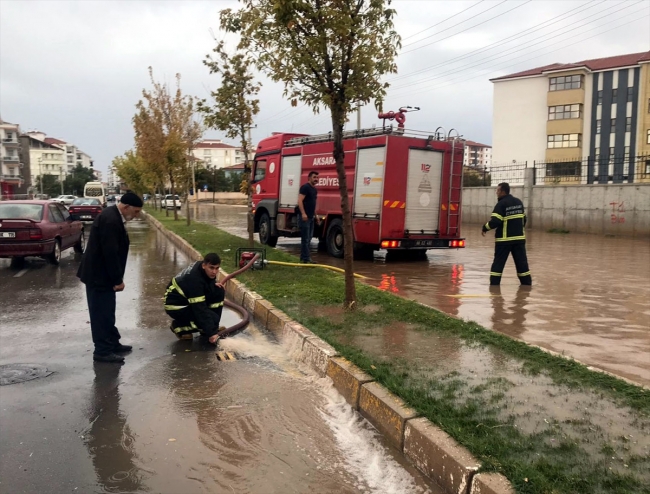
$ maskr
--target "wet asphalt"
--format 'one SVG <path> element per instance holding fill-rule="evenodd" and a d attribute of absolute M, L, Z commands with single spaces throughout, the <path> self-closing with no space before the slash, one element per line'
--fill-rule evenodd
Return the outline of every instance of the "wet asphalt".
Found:
<path fill-rule="evenodd" d="M 169 330 L 161 299 L 168 280 L 189 262 L 169 242 L 143 222 L 129 223 L 131 247 L 125 280 L 126 290 L 117 296 L 117 323 L 123 342 L 135 346 L 123 365 L 94 363 L 84 288 L 75 275 L 80 258 L 68 250 L 59 267 L 32 258 L 20 269 L 12 269 L 7 260 L 0 260 L 0 364 L 35 364 L 46 367 L 52 374 L 22 383 L 0 386 L 0 493 L 61 493 L 65 492 L 160 493 L 248 492 L 255 493 L 323 492 L 440 492 L 378 438 L 366 422 L 360 420 L 326 382 L 294 364 L 283 347 L 273 343 L 252 325 L 244 334 L 225 340 L 223 346 L 236 356 L 234 361 L 216 361 L 214 347 L 198 336 L 192 341 L 178 341 Z M 235 313 L 225 312 L 223 324 L 236 323 Z"/>
<path fill-rule="evenodd" d="M 462 234 L 467 240 L 467 248 L 452 250 L 429 250 L 425 261 L 388 261 L 384 252 L 376 252 L 373 260 L 355 260 L 355 271 L 368 277 L 366 282 L 386 291 L 432 306 L 451 315 L 475 322 L 508 335 L 568 356 L 650 387 L 650 241 L 646 238 L 632 238 L 582 234 L 555 234 L 537 230 L 527 230 L 527 250 L 533 281 L 532 289 L 520 288 L 512 259 L 506 264 L 501 287 L 490 291 L 489 273 L 494 251 L 494 240 L 492 236 L 481 237 L 479 225 L 463 225 Z M 211 223 L 233 234 L 246 237 L 246 207 L 214 204 L 208 202 L 200 204 L 193 214 L 199 220 Z M 317 250 L 317 241 L 312 241 L 312 258 L 318 262 L 343 267 L 343 262 Z M 281 238 L 277 246 L 298 256 L 300 247 L 299 238 Z"/>

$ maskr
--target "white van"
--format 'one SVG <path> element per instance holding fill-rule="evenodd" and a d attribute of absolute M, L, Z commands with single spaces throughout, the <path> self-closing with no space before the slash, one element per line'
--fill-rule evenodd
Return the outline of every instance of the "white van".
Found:
<path fill-rule="evenodd" d="M 92 198 L 99 199 L 103 207 L 106 207 L 106 192 L 104 187 L 101 182 L 86 182 L 84 189 L 84 198 Z"/>

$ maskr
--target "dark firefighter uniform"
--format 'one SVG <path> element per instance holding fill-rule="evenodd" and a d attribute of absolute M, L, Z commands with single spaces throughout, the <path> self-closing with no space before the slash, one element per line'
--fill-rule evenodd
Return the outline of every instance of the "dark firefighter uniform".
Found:
<path fill-rule="evenodd" d="M 489 221 L 483 227 L 481 231 L 485 232 L 495 229 L 495 253 L 490 275 L 490 285 L 499 285 L 505 264 L 509 254 L 512 254 L 517 270 L 517 274 L 522 285 L 532 285 L 532 280 L 527 259 L 525 243 L 525 231 L 526 217 L 523 204 L 520 199 L 509 194 L 499 199 L 492 213 Z"/>
<path fill-rule="evenodd" d="M 200 332 L 209 337 L 218 332 L 225 298 L 225 289 L 216 286 L 216 280 L 208 277 L 202 267 L 202 261 L 197 261 L 173 278 L 167 287 L 164 305 L 166 312 L 173 320 L 171 329 L 178 337 L 196 332 Z"/>

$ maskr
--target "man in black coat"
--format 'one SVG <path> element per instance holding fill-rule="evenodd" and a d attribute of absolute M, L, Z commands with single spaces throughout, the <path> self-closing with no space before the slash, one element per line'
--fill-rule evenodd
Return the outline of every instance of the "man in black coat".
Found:
<path fill-rule="evenodd" d="M 77 275 L 85 285 L 93 340 L 95 347 L 93 357 L 95 361 L 121 363 L 125 360 L 120 354 L 131 350 L 132 346 L 120 344 L 120 334 L 115 326 L 116 292 L 123 291 L 125 287 L 123 279 L 129 250 L 129 239 L 124 223 L 137 217 L 143 205 L 143 201 L 134 193 L 126 192 L 117 205 L 106 208 L 93 222 L 89 239 Z"/>

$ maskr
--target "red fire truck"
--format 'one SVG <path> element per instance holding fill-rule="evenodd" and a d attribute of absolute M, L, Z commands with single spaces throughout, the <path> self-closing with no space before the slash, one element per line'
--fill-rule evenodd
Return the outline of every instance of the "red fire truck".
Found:
<path fill-rule="evenodd" d="M 345 154 L 344 162 L 353 221 L 355 250 L 371 251 L 380 249 L 423 252 L 436 248 L 463 248 L 466 242 L 460 237 L 462 177 L 464 142 L 461 138 L 446 136 L 438 132 L 428 133 L 395 129 L 390 127 L 345 132 L 343 142 Z M 254 226 L 262 244 L 275 246 L 280 236 L 299 237 L 296 209 L 300 186 L 306 182 L 308 173 L 313 170 L 319 172 L 316 214 L 322 221 L 313 234 L 333 257 L 343 257 L 343 227 L 339 184 L 333 152 L 332 134 L 314 135 L 275 133 L 259 142 L 252 172 Z"/>

